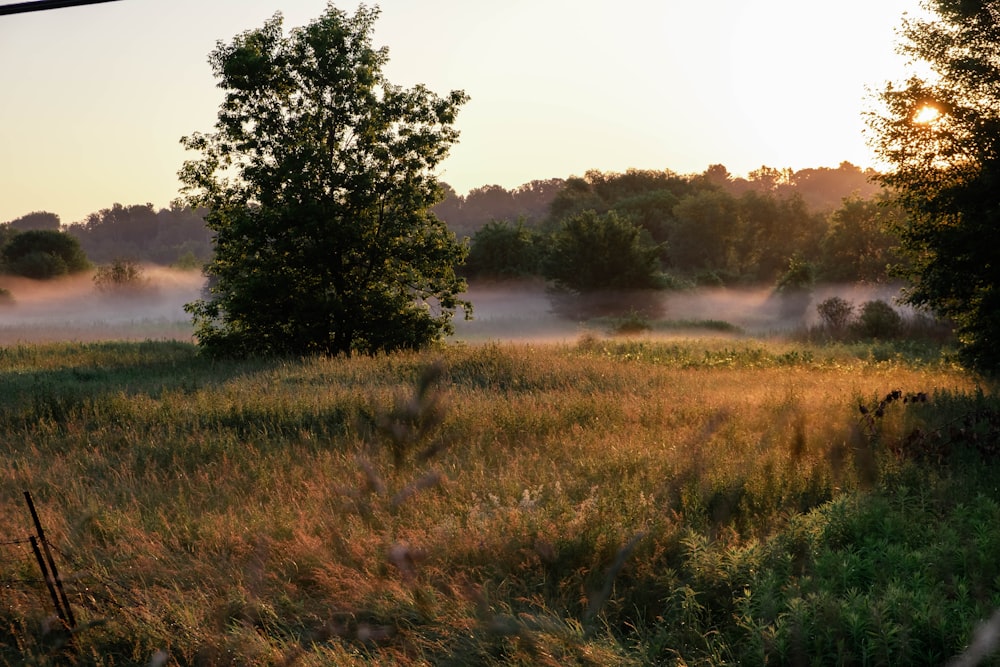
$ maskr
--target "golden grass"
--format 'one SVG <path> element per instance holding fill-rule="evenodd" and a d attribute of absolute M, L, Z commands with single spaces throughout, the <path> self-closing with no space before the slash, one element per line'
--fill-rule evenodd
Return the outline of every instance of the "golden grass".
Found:
<path fill-rule="evenodd" d="M 891 391 L 972 391 L 976 380 L 952 366 L 862 359 L 855 352 L 727 341 L 585 341 L 571 345 L 490 344 L 446 347 L 432 353 L 229 365 L 198 361 L 176 343 L 119 349 L 25 348 L 0 370 L 38 393 L 3 396 L 0 536 L 27 532 L 20 491 L 33 490 L 52 539 L 73 561 L 66 569 L 101 592 L 90 599 L 77 591 L 82 619 L 108 622 L 81 635 L 82 651 L 119 651 L 118 664 L 140 664 L 162 648 L 181 663 L 295 664 L 428 664 L 457 655 L 491 664 L 617 664 L 631 659 L 609 632 L 584 622 L 617 554 L 635 535 L 644 535 L 622 571 L 621 582 L 668 582 L 670 571 L 660 571 L 690 530 L 741 545 L 766 539 L 795 515 L 862 483 L 842 455 L 856 436 L 857 405 Z M 428 440 L 449 445 L 427 462 L 395 465 L 385 443 L 358 414 L 385 415 L 408 396 L 423 367 L 440 360 L 444 419 Z M 638 609 L 622 607 L 614 593 L 598 609 L 605 623 L 624 624 Z M 45 613 L 44 602 L 6 612 L 5 621 L 30 636 L 22 622 Z"/>

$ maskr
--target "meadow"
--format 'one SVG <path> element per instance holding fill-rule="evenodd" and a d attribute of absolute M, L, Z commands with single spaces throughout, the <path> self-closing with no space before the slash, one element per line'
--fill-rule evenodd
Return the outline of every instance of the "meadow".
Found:
<path fill-rule="evenodd" d="M 228 362 L 207 360 L 185 341 L 12 344 L 0 349 L 1 543 L 29 532 L 22 491 L 31 490 L 55 552 L 78 627 L 71 638 L 56 621 L 44 587 L 22 583 L 38 576 L 26 546 L 0 547 L 0 663 L 12 664 L 159 665 L 471 665 L 801 665 L 941 664 L 967 647 L 978 624 L 1000 606 L 1000 511 L 997 460 L 1000 407 L 989 389 L 934 348 L 902 343 L 812 344 L 738 338 L 627 338 L 585 334 L 571 341 L 454 343 L 424 352 L 367 357 Z"/>

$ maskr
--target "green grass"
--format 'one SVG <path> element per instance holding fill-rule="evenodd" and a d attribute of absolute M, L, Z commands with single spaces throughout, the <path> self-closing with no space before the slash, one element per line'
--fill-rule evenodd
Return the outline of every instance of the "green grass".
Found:
<path fill-rule="evenodd" d="M 173 664 L 619 665 L 624 664 L 939 664 L 963 650 L 978 622 L 1000 606 L 1000 480 L 996 458 L 1000 404 L 966 372 L 926 350 L 884 344 L 823 346 L 746 340 L 660 341 L 587 337 L 574 344 L 460 344 L 417 355 L 214 363 L 178 342 L 24 345 L 0 349 L 0 542 L 31 530 L 21 492 L 31 489 L 58 557 L 81 628 L 70 649 L 62 648 L 44 591 L 13 585 L 0 594 L 0 663 L 144 665 L 165 654 Z M 31 570 L 30 554 L 0 548 L 0 581 L 23 579 Z"/>

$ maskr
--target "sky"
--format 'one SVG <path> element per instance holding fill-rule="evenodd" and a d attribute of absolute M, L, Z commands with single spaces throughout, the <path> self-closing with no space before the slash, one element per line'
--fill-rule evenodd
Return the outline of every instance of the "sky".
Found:
<path fill-rule="evenodd" d="M 920 0 L 843 0 L 834 4 L 793 0 L 569 0 L 381 0 L 373 42 L 389 48 L 388 80 L 403 87 L 421 83 L 440 94 L 462 88 L 470 97 L 455 123 L 462 135 L 437 175 L 461 193 L 493 183 L 509 189 L 536 179 L 583 175 L 587 170 L 666 169 L 692 175 L 720 163 L 738 176 L 764 165 L 779 168 L 835 167 L 843 161 L 878 167 L 865 141 L 863 111 L 873 107 L 872 95 L 890 81 L 904 78 L 903 59 L 894 52 L 904 12 L 916 13 Z M 67 225 L 116 203 L 167 206 L 178 196 L 177 172 L 184 160 L 196 156 L 180 147 L 181 136 L 212 130 L 222 97 L 206 59 L 217 42 L 261 25 L 278 11 L 284 16 L 286 29 L 304 25 L 324 12 L 327 0 L 121 0 L 102 4 L 0 17 L 0 223 L 40 209 L 57 213 Z M 352 13 L 358 2 L 337 2 L 338 7 Z"/>

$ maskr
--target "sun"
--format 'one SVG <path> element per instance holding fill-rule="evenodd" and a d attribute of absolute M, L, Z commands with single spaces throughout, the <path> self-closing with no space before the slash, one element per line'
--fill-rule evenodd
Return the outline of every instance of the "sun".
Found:
<path fill-rule="evenodd" d="M 929 125 L 934 123 L 940 119 L 942 115 L 941 110 L 935 106 L 930 104 L 926 104 L 917 109 L 912 118 L 914 123 L 922 125 Z"/>

